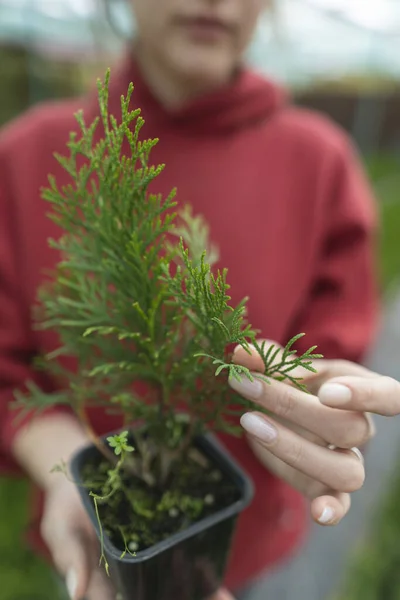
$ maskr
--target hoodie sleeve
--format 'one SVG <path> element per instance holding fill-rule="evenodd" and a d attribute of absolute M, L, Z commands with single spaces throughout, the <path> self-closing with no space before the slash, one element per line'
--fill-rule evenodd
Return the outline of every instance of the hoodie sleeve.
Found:
<path fill-rule="evenodd" d="M 340 358 L 358 362 L 363 359 L 373 340 L 378 320 L 378 290 L 375 263 L 375 238 L 377 222 L 375 202 L 365 174 L 355 151 L 347 139 L 336 148 L 324 177 L 319 205 L 322 210 L 323 225 L 313 276 L 307 297 L 290 328 L 289 336 L 302 332 L 306 333 L 298 350 L 304 350 L 311 345 L 317 344 L 320 352 L 327 358 Z"/>
<path fill-rule="evenodd" d="M 17 432 L 32 419 L 33 414 L 27 414 L 21 417 L 12 405 L 16 388 L 22 389 L 28 380 L 33 380 L 44 388 L 48 387 L 50 383 L 45 375 L 37 373 L 31 367 L 32 358 L 36 355 L 30 320 L 30 309 L 24 301 L 21 284 L 18 273 L 19 256 L 18 249 L 18 230 L 16 220 L 13 215 L 13 206 L 4 190 L 4 171 L 0 180 L 0 471 L 13 472 L 18 471 L 18 467 L 13 460 L 11 452 L 12 443 Z M 50 413 L 65 412 L 65 408 L 53 408 Z"/>

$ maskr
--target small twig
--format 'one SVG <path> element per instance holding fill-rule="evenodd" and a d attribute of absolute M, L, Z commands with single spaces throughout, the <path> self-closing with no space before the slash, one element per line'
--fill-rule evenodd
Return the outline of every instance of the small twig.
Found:
<path fill-rule="evenodd" d="M 99 437 L 94 430 L 82 405 L 77 410 L 77 415 L 89 439 L 97 449 L 111 464 L 115 466 L 118 462 L 117 458 L 113 452 L 109 449 Z"/>

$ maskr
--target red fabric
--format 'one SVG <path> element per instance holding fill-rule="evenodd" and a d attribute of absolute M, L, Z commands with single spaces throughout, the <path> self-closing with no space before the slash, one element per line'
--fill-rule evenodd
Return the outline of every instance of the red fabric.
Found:
<path fill-rule="evenodd" d="M 283 343 L 296 332 L 307 332 L 305 344 L 317 344 L 326 356 L 359 360 L 371 339 L 375 326 L 377 308 L 372 255 L 375 213 L 370 191 L 352 147 L 344 134 L 324 118 L 289 105 L 282 90 L 256 74 L 244 70 L 230 86 L 173 112 L 166 111 L 153 98 L 131 60 L 111 79 L 110 110 L 119 116 L 119 99 L 132 79 L 136 87 L 132 104 L 141 107 L 146 123 L 141 135 L 161 138 L 151 157 L 154 163 L 168 163 L 154 190 L 165 194 L 177 185 L 179 201 L 191 203 L 195 211 L 204 215 L 209 222 L 213 239 L 220 248 L 221 264 L 228 267 L 234 302 L 249 295 L 249 321 L 267 337 Z M 1 449 L 4 469 L 14 469 L 9 448 L 19 427 L 9 406 L 14 389 L 33 376 L 30 363 L 34 354 L 55 348 L 56 336 L 32 330 L 30 312 L 44 269 L 53 267 L 57 254 L 48 248 L 47 239 L 58 234 L 54 225 L 46 216 L 47 207 L 38 190 L 47 184 L 47 173 L 53 173 L 61 185 L 69 179 L 53 158 L 54 151 L 64 154 L 69 131 L 77 127 L 72 113 L 83 107 L 87 123 L 98 113 L 95 93 L 86 98 L 60 103 L 47 103 L 31 110 L 2 131 L 0 138 L 0 402 Z M 226 445 L 255 480 L 257 492 L 251 507 L 240 518 L 226 583 L 234 589 L 241 586 L 290 552 L 300 540 L 307 522 L 301 496 L 270 474 L 257 461 L 244 441 L 223 437 Z M 101 410 L 90 413 L 97 431 L 101 434 L 118 426 L 118 420 L 107 418 Z M 37 381 L 51 391 L 55 383 L 42 374 Z M 31 537 L 39 548 L 37 510 Z"/>

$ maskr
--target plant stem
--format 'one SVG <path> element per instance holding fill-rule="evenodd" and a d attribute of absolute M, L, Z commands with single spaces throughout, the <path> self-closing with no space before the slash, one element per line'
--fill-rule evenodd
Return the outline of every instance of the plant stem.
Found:
<path fill-rule="evenodd" d="M 189 448 L 193 440 L 193 435 L 195 427 L 195 423 L 194 419 L 191 419 L 184 437 L 180 445 L 175 450 L 170 450 L 166 448 L 161 451 L 160 456 L 160 471 L 161 485 L 164 486 L 167 482 L 172 470 L 172 466 L 176 460 L 185 456 L 186 452 Z"/>
<path fill-rule="evenodd" d="M 94 430 L 90 422 L 82 404 L 76 410 L 78 418 L 82 425 L 89 439 L 97 449 L 114 467 L 117 463 L 117 459 L 113 452 L 109 449 L 99 437 Z"/>
<path fill-rule="evenodd" d="M 146 440 L 142 440 L 138 430 L 135 440 L 135 444 L 137 445 L 140 455 L 141 459 L 141 463 L 140 467 L 141 473 L 140 478 L 150 487 L 154 487 L 156 483 L 154 476 L 151 471 L 151 465 L 152 455 L 151 448 L 147 447 Z"/>
<path fill-rule="evenodd" d="M 166 401 L 165 400 L 165 386 L 161 383 L 157 388 L 157 394 L 156 394 L 158 406 L 159 406 L 159 412 L 160 422 L 163 423 L 165 418 Z"/>

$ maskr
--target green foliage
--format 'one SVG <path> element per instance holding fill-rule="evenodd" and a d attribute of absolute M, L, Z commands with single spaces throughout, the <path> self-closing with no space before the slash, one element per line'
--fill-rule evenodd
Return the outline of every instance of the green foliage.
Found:
<path fill-rule="evenodd" d="M 150 153 L 158 140 L 139 140 L 144 121 L 139 110 L 130 110 L 133 85 L 121 100 L 121 120 L 108 113 L 109 72 L 104 82 L 98 83 L 100 116 L 88 126 L 81 111 L 76 117 L 80 133 L 72 132 L 68 143 L 69 155 L 55 157 L 70 177 L 71 182 L 60 188 L 52 175 L 42 197 L 51 205 L 50 217 L 63 232 L 59 240 L 50 240 L 51 247 L 59 251 L 61 258 L 51 279 L 40 290 L 37 318 L 38 327 L 57 331 L 60 336 L 60 347 L 42 360 L 42 366 L 67 383 L 62 392 L 47 395 L 31 383 L 27 398 L 19 394 L 19 400 L 28 407 L 45 408 L 52 404 L 69 403 L 81 417 L 87 405 L 117 406 L 125 414 L 125 421 L 144 420 L 148 431 L 161 448 L 177 448 L 177 427 L 169 426 L 183 405 L 189 417 L 189 423 L 179 431 L 182 444 L 186 446 L 193 436 L 209 424 L 220 430 L 234 432 L 235 405 L 247 406 L 248 402 L 228 391 L 225 374 L 231 377 L 255 377 L 247 368 L 234 364 L 228 349 L 235 343 L 250 352 L 251 345 L 260 355 L 265 368 L 260 377 L 289 381 L 302 388 L 301 380 L 291 372 L 300 366 L 313 371 L 314 347 L 300 357 L 292 347 L 302 334 L 292 339 L 283 351 L 257 343 L 257 333 L 246 320 L 246 299 L 231 307 L 226 270 L 211 270 L 217 259 L 217 250 L 210 245 L 208 226 L 200 216 L 194 216 L 188 206 L 176 213 L 175 191 L 166 198 L 153 194 L 150 189 L 165 166 L 150 164 Z M 62 359 L 66 355 L 77 357 L 77 372 L 64 371 Z M 146 398 L 136 396 L 133 386 L 138 380 L 147 383 Z M 115 454 L 122 452 L 123 442 L 113 437 Z"/>
<path fill-rule="evenodd" d="M 128 437 L 129 431 L 124 431 L 119 434 L 114 435 L 107 438 L 107 441 L 110 447 L 114 449 L 114 452 L 116 456 L 122 455 L 125 452 L 134 452 L 134 448 L 128 444 Z"/>
<path fill-rule="evenodd" d="M 89 495 L 92 497 L 98 524 L 100 535 L 100 547 L 101 551 L 100 558 L 100 565 L 104 564 L 106 572 L 109 576 L 109 565 L 104 550 L 104 534 L 102 521 L 100 517 L 99 504 L 108 503 L 114 497 L 117 492 L 123 488 L 122 471 L 126 462 L 126 458 L 128 454 L 134 452 L 134 448 L 128 444 L 129 431 L 123 431 L 122 433 L 107 437 L 107 441 L 110 447 L 114 450 L 114 454 L 119 457 L 118 461 L 114 467 L 107 470 L 105 481 L 101 487 L 101 494 L 91 491 Z M 121 534 L 124 540 L 125 549 L 121 556 L 121 559 L 129 551 L 122 529 Z M 96 487 L 92 483 L 85 486 Z"/>

